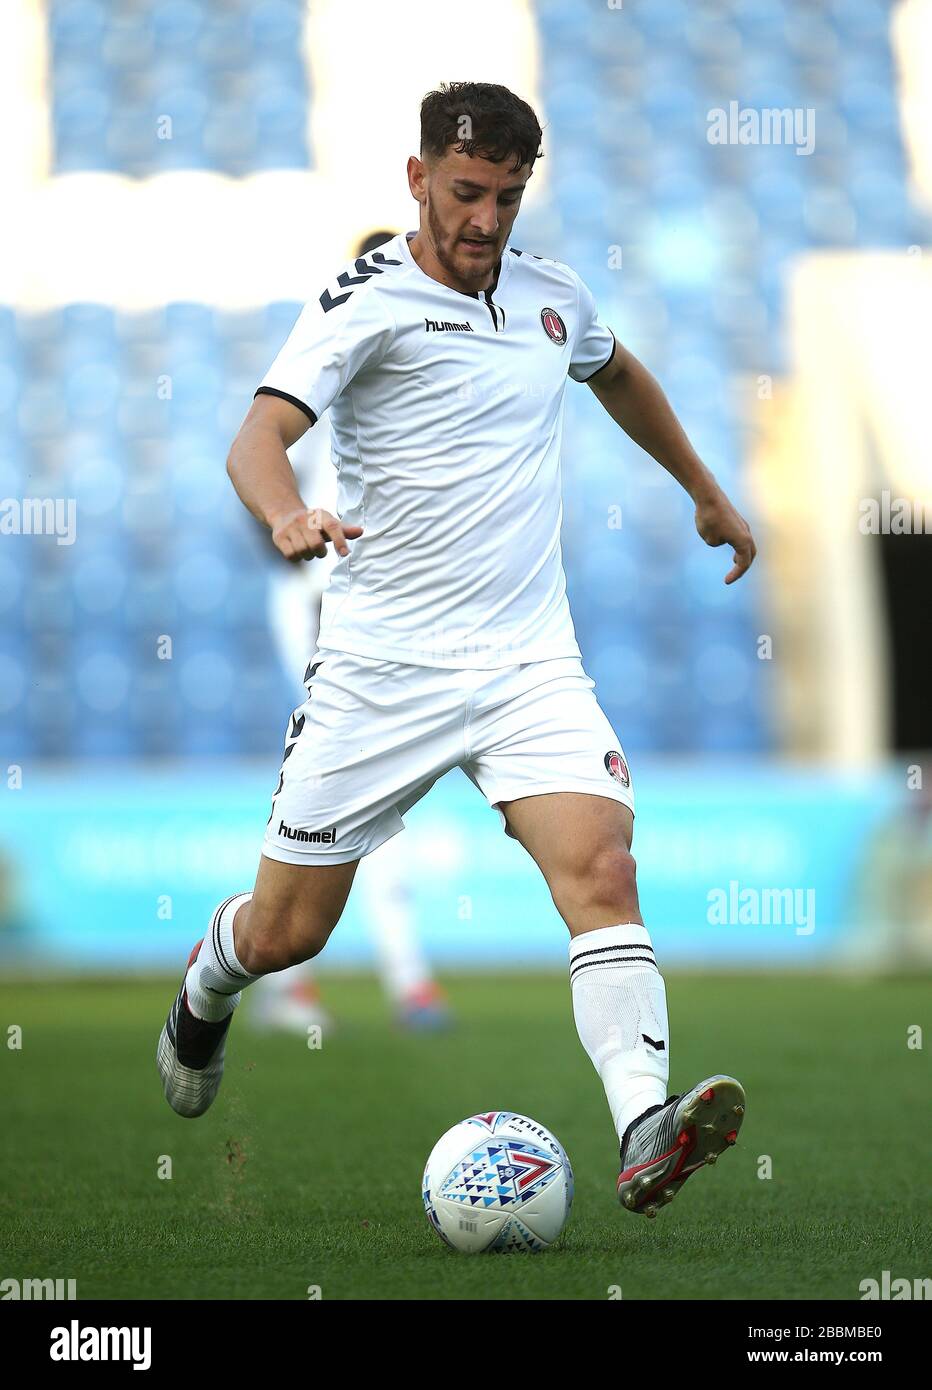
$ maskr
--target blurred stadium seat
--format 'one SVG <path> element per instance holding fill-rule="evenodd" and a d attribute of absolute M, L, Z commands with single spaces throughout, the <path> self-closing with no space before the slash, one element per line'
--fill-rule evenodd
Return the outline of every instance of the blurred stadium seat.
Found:
<path fill-rule="evenodd" d="M 107 170 L 141 177 L 176 169 L 211 169 L 238 177 L 258 169 L 306 168 L 309 156 L 306 139 L 308 83 L 301 45 L 304 3 L 295 0 L 142 0 L 128 9 L 94 0 L 50 0 L 49 15 L 56 172 Z M 170 114 L 171 124 L 157 141 L 152 140 L 154 124 Z"/>

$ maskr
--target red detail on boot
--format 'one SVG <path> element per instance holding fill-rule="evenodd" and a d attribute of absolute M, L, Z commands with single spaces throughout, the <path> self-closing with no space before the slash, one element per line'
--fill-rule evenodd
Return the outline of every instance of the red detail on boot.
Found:
<path fill-rule="evenodd" d="M 704 1102 L 711 1102 L 714 1098 L 714 1090 L 710 1088 L 700 1094 L 700 1099 Z"/>
<path fill-rule="evenodd" d="M 628 1183 L 640 1172 L 676 1155 L 677 1148 L 682 1150 L 676 1158 L 673 1171 L 658 1179 L 649 1189 L 639 1195 L 639 1200 L 634 1210 L 639 1211 L 653 1198 L 658 1189 L 689 1176 L 694 1169 L 686 1170 L 686 1161 L 695 1148 L 695 1129 L 681 1131 L 673 1149 L 642 1164 L 625 1169 L 620 1173 L 616 1186 L 616 1191 L 620 1190 L 622 1183 Z"/>
<path fill-rule="evenodd" d="M 726 1136 L 726 1142 L 730 1144 L 735 1144 L 737 1139 L 737 1131 L 732 1129 Z"/>

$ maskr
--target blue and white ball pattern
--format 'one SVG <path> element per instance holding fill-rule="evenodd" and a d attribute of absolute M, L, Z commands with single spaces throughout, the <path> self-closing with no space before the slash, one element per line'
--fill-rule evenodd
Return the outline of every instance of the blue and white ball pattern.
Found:
<path fill-rule="evenodd" d="M 439 1236 L 453 1248 L 466 1253 L 495 1252 L 539 1252 L 554 1242 L 563 1229 L 573 1201 L 573 1173 L 568 1157 L 554 1135 L 537 1122 L 511 1111 L 492 1111 L 470 1117 L 447 1131 L 433 1148 L 425 1168 L 422 1191 L 426 1215 Z"/>

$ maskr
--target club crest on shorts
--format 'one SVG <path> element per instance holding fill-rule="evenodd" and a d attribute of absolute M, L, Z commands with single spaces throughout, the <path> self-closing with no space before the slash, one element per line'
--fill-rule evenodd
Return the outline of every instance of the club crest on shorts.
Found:
<path fill-rule="evenodd" d="M 563 345 L 567 339 L 566 326 L 560 315 L 549 306 L 541 310 L 541 322 L 549 338 L 558 345 Z"/>
<path fill-rule="evenodd" d="M 604 760 L 605 767 L 611 777 L 626 788 L 630 786 L 630 777 L 627 765 L 621 753 L 615 749 L 606 753 Z"/>

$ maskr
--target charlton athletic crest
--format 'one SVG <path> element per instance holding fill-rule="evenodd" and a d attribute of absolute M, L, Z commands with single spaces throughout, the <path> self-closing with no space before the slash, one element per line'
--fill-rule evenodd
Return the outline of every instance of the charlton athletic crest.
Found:
<path fill-rule="evenodd" d="M 613 750 L 605 754 L 604 764 L 611 777 L 626 788 L 630 786 L 630 778 L 628 768 L 624 758 L 620 752 Z"/>
<path fill-rule="evenodd" d="M 567 339 L 566 327 L 561 317 L 554 309 L 548 307 L 541 310 L 541 322 L 549 338 L 558 345 L 563 345 Z"/>

